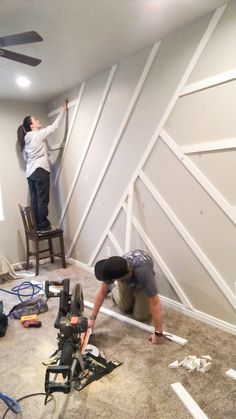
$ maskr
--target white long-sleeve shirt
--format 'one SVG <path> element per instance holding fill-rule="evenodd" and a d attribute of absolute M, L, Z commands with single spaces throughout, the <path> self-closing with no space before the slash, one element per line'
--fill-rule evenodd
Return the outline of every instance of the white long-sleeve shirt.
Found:
<path fill-rule="evenodd" d="M 52 125 L 50 125 L 45 128 L 39 130 L 33 131 L 29 131 L 25 136 L 25 146 L 23 152 L 26 163 L 26 176 L 27 178 L 39 167 L 44 169 L 50 173 L 50 167 L 48 158 L 47 153 L 45 141 L 49 135 L 53 133 L 57 129 L 63 118 L 64 114 L 63 108 L 60 113 Z"/>

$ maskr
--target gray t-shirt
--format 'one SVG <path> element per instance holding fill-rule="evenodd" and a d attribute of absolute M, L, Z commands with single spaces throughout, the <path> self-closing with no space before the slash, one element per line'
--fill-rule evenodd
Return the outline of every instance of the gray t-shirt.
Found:
<path fill-rule="evenodd" d="M 127 283 L 128 287 L 134 289 L 143 289 L 147 296 L 150 297 L 155 296 L 158 292 L 157 286 L 155 280 L 155 273 L 153 269 L 153 261 L 149 254 L 143 250 L 135 249 L 123 255 L 122 257 L 133 264 L 134 271 L 133 272 L 133 276 Z"/>

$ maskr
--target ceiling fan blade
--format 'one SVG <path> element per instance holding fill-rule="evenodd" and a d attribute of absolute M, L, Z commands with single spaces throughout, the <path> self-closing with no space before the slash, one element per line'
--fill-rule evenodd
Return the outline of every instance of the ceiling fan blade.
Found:
<path fill-rule="evenodd" d="M 27 31 L 29 32 L 25 32 L 17 34 L 5 36 L 1 38 L 0 39 L 0 47 L 6 47 L 11 46 L 24 44 L 29 43 L 38 42 L 43 40 L 41 36 L 36 32 L 34 31 Z"/>
<path fill-rule="evenodd" d="M 4 49 L 0 49 L 0 57 L 6 58 L 12 60 L 22 63 L 32 66 L 36 66 L 41 63 L 41 60 L 36 58 L 31 57 L 26 55 L 24 55 L 11 51 L 6 50 Z"/>

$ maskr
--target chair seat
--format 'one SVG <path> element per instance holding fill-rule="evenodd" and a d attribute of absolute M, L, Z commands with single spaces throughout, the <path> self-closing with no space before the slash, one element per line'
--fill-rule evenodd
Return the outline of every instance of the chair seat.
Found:
<path fill-rule="evenodd" d="M 23 222 L 25 233 L 27 254 L 26 269 L 30 268 L 29 267 L 29 256 L 35 256 L 36 260 L 36 275 L 40 274 L 39 273 L 39 260 L 47 258 L 50 258 L 52 263 L 54 263 L 54 257 L 57 256 L 61 258 L 63 268 L 66 268 L 66 263 L 64 247 L 63 230 L 58 228 L 53 228 L 50 230 L 41 231 L 37 231 L 37 228 L 33 211 L 32 206 L 22 207 L 19 203 L 19 207 Z M 60 247 L 60 252 L 55 253 L 53 250 L 53 244 L 52 240 L 57 238 L 59 239 Z M 39 242 L 45 241 L 43 240 L 48 240 L 48 248 L 40 250 L 39 246 Z M 30 251 L 29 241 L 34 242 L 35 251 Z M 47 252 L 47 255 L 40 256 L 41 254 Z"/>
<path fill-rule="evenodd" d="M 41 239 L 43 238 L 44 239 L 52 237 L 57 236 L 60 234 L 63 234 L 63 230 L 61 229 L 55 228 L 51 230 L 40 231 L 36 231 L 38 238 Z M 26 233 L 32 237 L 35 236 L 35 230 L 30 230 Z"/>

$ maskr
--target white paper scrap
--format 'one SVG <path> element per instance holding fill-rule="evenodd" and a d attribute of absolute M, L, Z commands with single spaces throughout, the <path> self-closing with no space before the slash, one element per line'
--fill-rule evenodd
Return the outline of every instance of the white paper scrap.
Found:
<path fill-rule="evenodd" d="M 227 376 L 235 380 L 236 380 L 236 370 L 230 369 L 225 372 L 226 376 Z"/>
<path fill-rule="evenodd" d="M 211 361 L 212 359 L 213 358 L 209 355 L 204 355 L 202 356 L 201 357 L 201 358 Z"/>
<path fill-rule="evenodd" d="M 177 359 L 176 361 L 175 361 L 168 365 L 169 368 L 178 368 L 179 367 L 179 363 Z"/>

